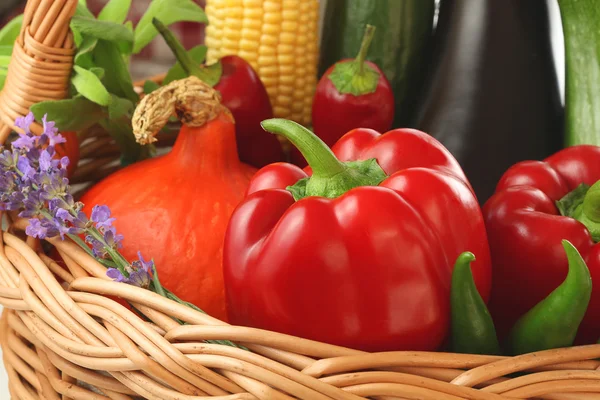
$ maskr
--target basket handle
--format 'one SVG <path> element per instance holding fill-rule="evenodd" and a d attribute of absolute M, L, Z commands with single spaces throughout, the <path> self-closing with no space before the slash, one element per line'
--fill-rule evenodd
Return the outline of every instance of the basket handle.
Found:
<path fill-rule="evenodd" d="M 0 144 L 4 143 L 12 130 L 20 130 L 14 126 L 15 119 L 26 115 L 33 104 L 43 101 L 65 99 L 68 95 L 69 81 L 76 49 L 69 24 L 77 6 L 77 0 L 28 0 L 24 13 L 23 22 L 19 36 L 15 42 L 4 88 L 0 94 Z M 43 128 L 35 122 L 31 127 L 31 131 L 36 134 L 42 134 Z"/>

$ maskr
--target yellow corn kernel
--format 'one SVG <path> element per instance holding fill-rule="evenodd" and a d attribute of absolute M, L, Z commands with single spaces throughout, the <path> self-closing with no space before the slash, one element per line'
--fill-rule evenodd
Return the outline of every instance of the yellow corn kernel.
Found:
<path fill-rule="evenodd" d="M 276 117 L 289 118 L 305 125 L 310 125 L 313 96 L 317 81 L 319 0 L 206 0 L 206 12 L 209 22 L 206 31 L 205 43 L 208 48 L 207 59 L 210 64 L 220 57 L 230 54 L 236 54 L 247 60 L 257 72 L 268 92 Z"/>

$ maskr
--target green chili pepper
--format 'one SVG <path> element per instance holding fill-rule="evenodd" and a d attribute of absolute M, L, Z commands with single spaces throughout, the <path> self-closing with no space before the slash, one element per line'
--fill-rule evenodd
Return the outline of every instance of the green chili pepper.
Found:
<path fill-rule="evenodd" d="M 452 348 L 454 352 L 462 353 L 496 355 L 501 353 L 493 321 L 485 303 L 481 297 L 476 287 L 471 270 L 471 262 L 475 260 L 474 254 L 470 252 L 464 252 L 458 256 L 453 270 L 451 288 L 451 320 Z"/>
<path fill-rule="evenodd" d="M 567 347 L 572 345 L 587 309 L 592 291 L 592 283 L 589 269 L 577 249 L 568 240 L 563 240 L 562 243 L 567 256 L 569 268 L 567 276 L 563 282 L 556 289 L 518 320 L 509 334 L 507 349 L 513 355 L 528 353 L 554 348 Z"/>

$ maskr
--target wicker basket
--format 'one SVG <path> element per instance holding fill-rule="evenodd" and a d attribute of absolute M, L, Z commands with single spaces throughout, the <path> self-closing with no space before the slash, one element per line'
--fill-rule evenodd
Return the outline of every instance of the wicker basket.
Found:
<path fill-rule="evenodd" d="M 365 399 L 486 399 L 529 398 L 571 400 L 600 399 L 600 344 L 547 351 L 515 357 L 479 356 L 446 353 L 394 352 L 372 354 L 257 329 L 232 326 L 143 289 L 112 281 L 105 276 L 106 269 L 73 242 L 49 239 L 48 244 L 55 247 L 66 263 L 66 270 L 43 253 L 41 243 L 23 235 L 26 221 L 8 216 L 10 225 L 0 241 L 0 302 L 5 308 L 0 323 L 0 337 L 11 396 L 15 399 L 170 399 L 331 399 L 342 400 Z M 67 24 L 75 9 L 76 0 L 30 0 L 26 8 L 24 28 L 17 42 L 6 88 L 0 96 L 1 143 L 8 137 L 15 117 L 25 114 L 29 106 L 39 100 L 64 98 L 74 50 Z M 91 130 L 82 143 L 83 162 L 74 180 L 91 183 L 116 168 L 110 165 L 119 152 L 105 133 Z M 148 318 L 144 319 L 105 295 L 117 296 L 127 300 Z M 230 340 L 245 346 L 248 350 L 205 342 L 208 340 Z M 187 323 L 181 326 L 173 317 Z"/>

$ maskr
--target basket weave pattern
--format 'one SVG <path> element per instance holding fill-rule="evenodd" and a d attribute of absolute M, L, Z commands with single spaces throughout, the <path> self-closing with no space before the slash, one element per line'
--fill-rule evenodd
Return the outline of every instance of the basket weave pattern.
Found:
<path fill-rule="evenodd" d="M 0 303 L 6 308 L 0 321 L 0 338 L 11 398 L 24 400 L 109 399 L 119 400 L 143 398 L 160 400 L 201 399 L 295 399 L 336 400 L 377 399 L 494 400 L 520 398 L 567 400 L 600 399 L 600 344 L 552 350 L 515 357 L 485 356 L 421 352 L 393 352 L 372 354 L 267 331 L 230 325 L 143 289 L 109 280 L 104 267 L 70 240 L 50 239 L 44 243 L 23 235 L 28 221 L 5 214 L 10 226 L 0 239 Z M 77 0 L 28 0 L 23 27 L 16 44 L 5 89 L 0 95 L 0 144 L 6 141 L 16 117 L 25 115 L 33 103 L 49 99 L 60 99 L 66 97 L 74 50 L 68 24 L 77 4 Z M 82 163 L 71 181 L 90 184 L 118 168 L 113 162 L 120 152 L 107 133 L 94 128 L 80 136 Z M 54 246 L 66 264 L 60 266 L 42 250 Z M 207 343 L 206 340 L 231 340 L 247 349 Z M 115 296 L 126 300 L 142 313 L 143 317 L 116 301 Z M 174 136 L 159 137 L 158 145 L 169 146 Z M 38 124 L 32 131 L 39 133 L 41 128 Z"/>
<path fill-rule="evenodd" d="M 595 345 L 553 350 L 517 357 L 479 356 L 444 353 L 394 352 L 371 354 L 261 330 L 232 326 L 143 289 L 112 281 L 105 276 L 106 269 L 73 242 L 50 239 L 67 265 L 65 269 L 41 252 L 39 241 L 23 237 L 22 232 L 28 221 L 17 219 L 11 222 L 11 231 L 4 233 L 0 250 L 0 303 L 7 308 L 1 319 L 1 340 L 5 366 L 9 375 L 11 396 L 15 399 L 77 399 L 131 399 L 137 396 L 150 399 L 196 399 L 205 397 L 219 399 L 331 399 L 348 400 L 369 398 L 388 399 L 479 399 L 486 400 L 516 398 L 579 399 L 598 398 L 556 394 L 563 392 L 600 392 L 600 361 L 600 345 Z M 119 296 L 129 301 L 149 319 L 145 320 L 107 296 Z M 203 342 L 206 340 L 232 340 L 250 350 Z M 504 376 L 519 371 L 528 371 L 527 375 L 510 379 Z M 184 321 L 187 325 L 180 325 L 173 318 Z"/>
<path fill-rule="evenodd" d="M 13 123 L 17 117 L 21 117 L 27 114 L 31 105 L 41 101 L 62 99 L 68 95 L 68 85 L 73 63 L 73 58 L 75 51 L 73 37 L 69 29 L 68 22 L 75 12 L 78 0 L 36 0 L 28 2 L 24 13 L 23 24 L 18 38 L 13 49 L 13 53 L 4 89 L 0 95 L 0 143 L 5 142 L 9 134 L 14 127 Z M 33 132 L 40 134 L 43 128 L 38 124 L 33 124 L 31 128 Z"/>

